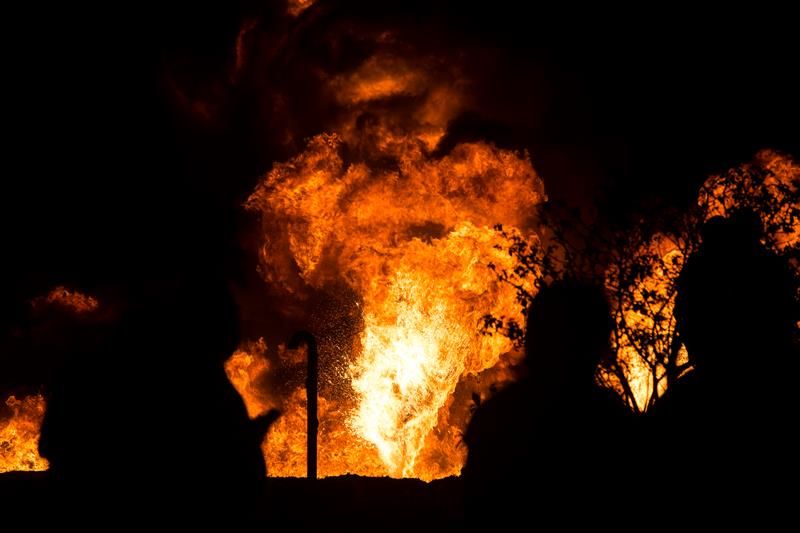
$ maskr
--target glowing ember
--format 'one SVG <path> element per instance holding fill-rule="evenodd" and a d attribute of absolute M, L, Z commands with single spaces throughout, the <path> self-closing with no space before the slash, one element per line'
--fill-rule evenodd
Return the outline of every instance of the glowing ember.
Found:
<path fill-rule="evenodd" d="M 292 16 L 298 16 L 304 11 L 310 7 L 315 3 L 315 0 L 289 0 L 287 7 L 288 13 Z"/>
<path fill-rule="evenodd" d="M 99 304 L 95 298 L 77 291 L 67 289 L 63 286 L 57 286 L 46 295 L 33 299 L 31 305 L 35 307 L 54 306 L 58 306 L 78 314 L 88 313 L 97 310 Z"/>
<path fill-rule="evenodd" d="M 14 471 L 40 471 L 47 470 L 49 466 L 47 460 L 39 456 L 38 450 L 39 434 L 45 411 L 45 401 L 42 395 L 33 395 L 18 399 L 12 395 L 5 400 L 5 409 L 9 414 L 4 416 L 0 410 L 0 473 Z"/>

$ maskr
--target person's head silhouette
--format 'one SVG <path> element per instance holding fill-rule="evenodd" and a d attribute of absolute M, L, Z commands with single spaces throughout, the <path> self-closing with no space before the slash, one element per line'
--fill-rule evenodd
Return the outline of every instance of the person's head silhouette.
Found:
<path fill-rule="evenodd" d="M 542 381 L 550 386 L 581 385 L 591 384 L 597 365 L 608 353 L 608 346 L 612 324 L 607 301 L 599 288 L 572 282 L 559 282 L 540 291 L 529 309 L 526 333 L 526 360 L 534 379 Z"/>
<path fill-rule="evenodd" d="M 708 222 L 702 230 L 702 245 L 687 262 L 678 280 L 675 313 L 681 340 L 685 343 L 696 370 L 720 377 L 747 368 L 749 359 L 774 350 L 777 343 L 784 342 L 791 332 L 794 303 L 791 278 L 782 261 L 767 250 L 760 242 L 761 224 L 756 216 L 748 212 L 737 212 L 727 219 L 716 217 Z"/>

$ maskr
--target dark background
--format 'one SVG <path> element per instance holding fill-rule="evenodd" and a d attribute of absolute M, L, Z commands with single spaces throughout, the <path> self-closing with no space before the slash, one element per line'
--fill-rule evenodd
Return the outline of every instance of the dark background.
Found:
<path fill-rule="evenodd" d="M 240 243 L 247 221 L 239 206 L 272 162 L 290 157 L 307 137 L 319 132 L 325 110 L 314 100 L 315 88 L 302 85 L 305 61 L 336 71 L 348 68 L 362 53 L 357 44 L 334 57 L 325 50 L 329 29 L 349 24 L 400 29 L 421 48 L 490 51 L 491 61 L 475 61 L 473 69 L 485 69 L 472 110 L 453 123 L 450 140 L 483 138 L 504 146 L 528 150 L 550 196 L 623 224 L 643 205 L 683 206 L 691 202 L 705 176 L 750 159 L 762 147 L 800 155 L 800 105 L 796 80 L 798 45 L 792 15 L 763 6 L 738 12 L 686 10 L 530 10 L 504 3 L 323 2 L 292 21 L 280 2 L 171 3 L 167 6 L 138 3 L 102 7 L 28 5 L 5 14 L 3 27 L 3 174 L 0 212 L 4 273 L 1 281 L 4 323 L 10 323 L 29 299 L 60 283 L 109 296 L 170 272 L 207 271 L 233 278 L 251 276 L 256 267 Z M 234 56 L 237 31 L 246 20 L 258 20 L 274 55 L 259 83 L 225 84 Z M 271 115 L 256 103 L 287 92 L 288 105 Z M 212 101 L 210 110 L 190 107 L 176 95 L 176 86 L 196 100 Z M 283 142 L 287 129 L 296 142 Z"/>

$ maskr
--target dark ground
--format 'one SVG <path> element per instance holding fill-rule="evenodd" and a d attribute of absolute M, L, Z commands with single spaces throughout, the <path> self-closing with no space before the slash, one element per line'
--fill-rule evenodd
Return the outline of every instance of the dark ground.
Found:
<path fill-rule="evenodd" d="M 270 478 L 254 525 L 262 529 L 275 528 L 278 524 L 298 530 L 331 530 L 412 531 L 416 529 L 445 531 L 457 529 L 463 522 L 463 486 L 460 478 L 447 478 L 428 483 L 410 479 L 370 478 L 354 476 L 344 476 L 318 480 L 313 483 L 301 478 Z M 37 516 L 44 521 L 48 520 L 43 502 L 47 502 L 51 494 L 47 473 L 19 473 L 0 474 L 0 502 L 4 503 L 2 507 L 12 512 L 11 520 L 21 519 L 33 527 Z"/>

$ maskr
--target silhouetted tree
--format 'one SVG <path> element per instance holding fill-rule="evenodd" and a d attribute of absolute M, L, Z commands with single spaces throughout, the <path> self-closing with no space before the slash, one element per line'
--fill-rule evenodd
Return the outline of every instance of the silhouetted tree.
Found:
<path fill-rule="evenodd" d="M 589 225 L 583 222 L 578 213 L 554 204 L 540 206 L 538 214 L 542 229 L 539 240 L 531 243 L 520 234 L 500 226 L 495 228 L 507 241 L 506 251 L 516 259 L 516 266 L 509 271 L 490 264 L 500 280 L 515 287 L 523 315 L 537 294 L 526 287 L 539 288 L 561 278 L 603 282 L 614 316 L 614 327 L 611 341 L 616 355 L 602 361 L 598 368 L 597 379 L 616 391 L 636 413 L 650 408 L 669 385 L 691 370 L 688 355 L 677 333 L 673 310 L 677 290 L 676 282 L 685 261 L 700 244 L 700 226 L 710 217 L 742 210 L 754 212 L 761 221 L 763 243 L 790 263 L 795 273 L 800 274 L 800 167 L 790 159 L 770 151 L 761 151 L 755 160 L 708 179 L 699 190 L 697 205 L 682 213 L 671 211 L 642 214 L 632 226 L 603 231 L 600 224 Z M 486 315 L 482 328 L 486 334 L 504 334 L 521 345 L 524 335 L 522 326 L 511 317 Z"/>

